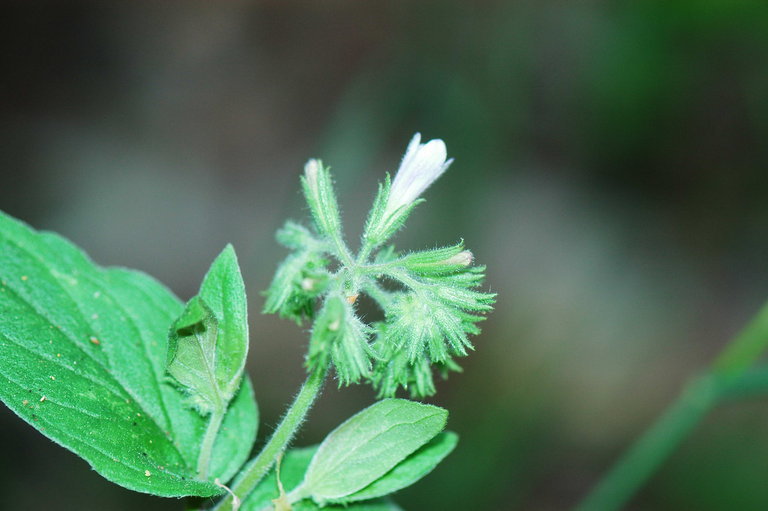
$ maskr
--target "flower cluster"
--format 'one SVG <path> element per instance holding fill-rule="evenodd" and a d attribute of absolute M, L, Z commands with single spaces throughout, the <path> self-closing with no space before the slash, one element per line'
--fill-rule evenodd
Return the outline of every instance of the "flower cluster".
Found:
<path fill-rule="evenodd" d="M 433 370 L 445 375 L 449 370 L 460 370 L 453 357 L 465 356 L 472 346 L 468 336 L 480 333 L 477 324 L 492 307 L 496 295 L 478 290 L 482 282 L 484 266 L 472 266 L 474 256 L 460 243 L 449 247 L 401 254 L 385 244 L 404 224 L 416 205 L 424 200 L 419 197 L 451 164 L 443 140 L 432 140 L 422 145 L 420 135 L 416 133 L 409 145 L 394 179 L 387 177 L 381 185 L 366 223 L 359 253 L 354 256 L 345 243 L 341 229 L 341 222 L 330 173 L 317 159 L 308 161 L 303 178 L 304 194 L 313 217 L 314 232 L 290 221 L 278 233 L 278 241 L 293 251 L 280 266 L 268 291 L 265 310 L 300 322 L 311 318 L 313 325 L 306 365 L 310 371 L 332 364 L 340 384 L 370 381 L 382 396 L 393 396 L 399 387 L 407 388 L 413 396 L 426 396 L 435 393 Z M 354 306 L 361 292 L 374 299 L 385 313 L 383 321 L 368 326 L 359 317 Z"/>

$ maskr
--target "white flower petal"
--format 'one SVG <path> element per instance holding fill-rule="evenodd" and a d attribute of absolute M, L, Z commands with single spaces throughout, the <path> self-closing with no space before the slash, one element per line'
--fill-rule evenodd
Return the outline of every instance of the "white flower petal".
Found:
<path fill-rule="evenodd" d="M 424 144 L 420 144 L 421 136 L 417 133 L 410 142 L 391 187 L 384 218 L 386 218 L 401 207 L 412 203 L 449 167 L 453 160 L 446 161 L 447 151 L 444 141 L 437 139 L 433 139 Z"/>

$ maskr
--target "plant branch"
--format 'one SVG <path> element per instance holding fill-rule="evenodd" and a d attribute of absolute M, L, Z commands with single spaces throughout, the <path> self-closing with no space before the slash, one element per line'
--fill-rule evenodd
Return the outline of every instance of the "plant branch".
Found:
<path fill-rule="evenodd" d="M 232 487 L 232 492 L 242 500 L 255 488 L 275 462 L 278 456 L 285 450 L 303 421 L 322 389 L 327 371 L 327 366 L 314 371 L 310 374 L 283 418 L 271 437 L 259 454 L 244 466 Z M 216 511 L 232 511 L 233 496 L 228 495 L 219 502 L 212 510 Z"/>

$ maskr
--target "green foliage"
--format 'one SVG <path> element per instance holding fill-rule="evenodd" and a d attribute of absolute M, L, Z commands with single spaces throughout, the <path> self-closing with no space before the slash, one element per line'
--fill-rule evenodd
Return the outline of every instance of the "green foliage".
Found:
<path fill-rule="evenodd" d="M 425 189 L 450 165 L 442 140 L 421 143 L 416 134 L 391 185 L 387 176 L 369 218 L 360 252 L 354 257 L 344 242 L 331 175 L 318 160 L 308 161 L 302 183 L 317 233 L 289 221 L 278 233 L 278 240 L 293 251 L 278 269 L 268 292 L 265 310 L 298 321 L 314 319 L 305 364 L 311 375 L 262 452 L 243 466 L 255 438 L 258 414 L 250 382 L 243 376 L 248 350 L 247 304 L 244 285 L 234 250 L 229 244 L 211 265 L 196 295 L 183 305 L 169 291 L 145 275 L 127 270 L 98 268 L 75 246 L 54 235 L 38 232 L 0 214 L 0 397 L 11 409 L 50 438 L 82 456 L 102 475 L 128 488 L 164 496 L 211 496 L 228 492 L 212 509 L 230 511 L 244 497 L 243 509 L 397 511 L 397 505 L 381 498 L 412 484 L 431 471 L 457 444 L 456 434 L 442 432 L 448 418 L 446 409 L 401 399 L 384 399 L 355 415 L 334 430 L 316 449 L 287 451 L 282 468 L 262 480 L 281 457 L 321 389 L 329 367 L 333 367 L 341 385 L 370 380 L 383 395 L 391 395 L 401 385 L 420 397 L 434 392 L 431 370 L 457 369 L 452 357 L 465 355 L 470 345 L 467 335 L 480 332 L 475 325 L 491 307 L 495 296 L 475 290 L 482 280 L 482 268 L 470 268 L 472 256 L 462 245 L 402 255 L 382 244 L 399 229 Z M 370 326 L 360 319 L 354 306 L 361 292 L 367 292 L 383 309 L 386 321 Z M 397 281 L 399 289 L 386 289 L 383 280 Z M 240 470 L 230 489 L 222 485 Z"/>
<path fill-rule="evenodd" d="M 399 399 L 389 399 L 380 401 L 351 417 L 325 438 L 315 454 L 308 468 L 303 482 L 297 492 L 301 497 L 309 497 L 322 506 L 327 502 L 344 503 L 362 499 L 356 494 L 384 476 L 415 451 L 435 437 L 444 428 L 447 418 L 447 411 L 437 407 Z M 388 482 L 383 482 L 379 488 L 391 487 L 399 489 L 395 480 L 404 481 L 396 475 Z M 387 494 L 372 490 L 373 497 Z M 413 476 L 408 464 L 403 470 Z"/>
<path fill-rule="evenodd" d="M 102 476 L 130 489 L 165 496 L 212 496 L 222 491 L 210 481 L 196 479 L 196 465 L 205 428 L 205 419 L 185 405 L 185 396 L 165 380 L 168 327 L 184 311 L 181 303 L 165 288 L 141 272 L 97 267 L 74 245 L 53 234 L 37 232 L 2 213 L 0 218 L 0 397 L 9 408 L 50 439 L 83 457 Z M 224 431 L 214 438 L 211 475 L 227 481 L 244 461 L 256 435 L 257 413 L 250 384 L 244 385 L 224 417 Z"/>

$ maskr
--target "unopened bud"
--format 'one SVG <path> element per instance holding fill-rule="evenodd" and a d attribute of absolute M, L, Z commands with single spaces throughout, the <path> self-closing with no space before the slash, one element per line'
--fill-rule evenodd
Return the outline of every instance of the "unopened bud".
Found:
<path fill-rule="evenodd" d="M 318 176 L 320 169 L 320 162 L 315 159 L 310 159 L 305 165 L 305 173 L 306 181 L 313 194 L 317 195 L 318 191 Z"/>
<path fill-rule="evenodd" d="M 453 256 L 443 261 L 442 260 L 442 264 L 450 265 L 454 265 L 469 266 L 473 261 L 473 254 L 468 250 L 464 250 Z"/>

